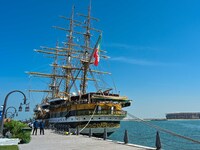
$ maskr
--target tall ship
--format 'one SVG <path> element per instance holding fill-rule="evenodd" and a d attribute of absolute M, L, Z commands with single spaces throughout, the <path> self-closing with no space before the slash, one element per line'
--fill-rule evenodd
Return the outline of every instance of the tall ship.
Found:
<path fill-rule="evenodd" d="M 46 124 L 58 129 L 68 131 L 74 133 L 78 131 L 82 134 L 89 134 L 92 130 L 93 136 L 102 136 L 106 127 L 108 135 L 112 134 L 116 129 L 120 127 L 120 122 L 128 113 L 121 108 L 131 106 L 131 101 L 126 96 L 122 96 L 112 87 L 105 83 L 104 77 L 112 74 L 110 73 L 99 69 L 102 62 L 109 60 L 109 56 L 107 56 L 107 51 L 103 50 L 100 48 L 102 36 L 102 31 L 92 26 L 100 20 L 91 16 L 91 3 L 86 14 L 76 13 L 73 5 L 70 17 L 59 16 L 67 22 L 67 28 L 57 26 L 53 27 L 63 31 L 66 36 L 65 41 L 55 42 L 55 47 L 48 47 L 44 46 L 34 51 L 44 54 L 52 58 L 51 71 L 50 73 L 42 72 L 26 72 L 32 76 L 48 78 L 50 83 L 47 90 L 36 89 L 29 92 L 44 92 L 46 95 L 42 100 L 40 104 L 36 105 L 34 111 L 35 119 L 45 120 Z"/>

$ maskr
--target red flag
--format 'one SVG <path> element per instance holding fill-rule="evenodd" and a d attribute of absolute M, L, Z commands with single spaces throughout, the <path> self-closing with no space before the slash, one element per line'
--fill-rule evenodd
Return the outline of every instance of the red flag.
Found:
<path fill-rule="evenodd" d="M 98 65 L 100 58 L 100 44 L 98 44 L 95 50 L 94 55 L 95 60 L 94 63 L 95 66 L 99 66 Z"/>
<path fill-rule="evenodd" d="M 100 60 L 100 45 L 102 36 L 101 33 L 98 39 L 96 47 L 94 53 L 93 57 L 95 58 L 94 63 L 95 67 L 96 65 L 97 67 Z"/>

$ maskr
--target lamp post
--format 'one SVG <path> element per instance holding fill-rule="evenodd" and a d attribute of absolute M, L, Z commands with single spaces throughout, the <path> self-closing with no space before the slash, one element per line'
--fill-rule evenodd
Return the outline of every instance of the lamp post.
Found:
<path fill-rule="evenodd" d="M 1 130 L 1 136 L 3 136 L 3 130 L 4 124 L 5 112 L 8 98 L 11 94 L 16 92 L 21 93 L 24 97 L 23 101 L 24 99 L 24 104 L 26 104 L 26 96 L 25 95 L 22 91 L 16 90 L 9 92 L 6 96 L 4 101 L 2 115 L 1 128 L 0 132 Z"/>
<path fill-rule="evenodd" d="M 14 115 L 18 116 L 17 109 L 15 107 L 11 106 L 7 108 L 5 112 L 5 118 L 7 118 L 8 109 L 14 108 L 13 109 L 16 111 L 13 113 L 13 117 Z"/>

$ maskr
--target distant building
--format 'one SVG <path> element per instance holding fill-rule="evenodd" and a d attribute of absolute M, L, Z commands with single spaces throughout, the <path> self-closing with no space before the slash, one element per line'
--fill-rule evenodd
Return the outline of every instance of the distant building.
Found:
<path fill-rule="evenodd" d="M 200 112 L 192 112 L 194 113 L 190 112 L 186 113 L 187 112 L 182 112 L 180 113 L 170 113 L 166 114 L 166 119 L 200 119 Z"/>

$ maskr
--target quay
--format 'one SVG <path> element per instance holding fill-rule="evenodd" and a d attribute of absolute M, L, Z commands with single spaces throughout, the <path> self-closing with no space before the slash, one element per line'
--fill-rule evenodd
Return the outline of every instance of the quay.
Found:
<path fill-rule="evenodd" d="M 89 136 L 78 135 L 64 135 L 56 133 L 52 130 L 45 130 L 45 135 L 38 135 L 40 134 L 35 135 L 31 135 L 31 139 L 30 143 L 26 144 L 19 144 L 19 150 L 66 150 L 103 150 L 151 150 L 155 150 L 155 148 L 140 146 L 141 145 L 128 144 L 124 144 L 121 142 L 116 142 L 109 140 L 105 140 L 98 138 L 93 137 L 89 138 Z"/>

